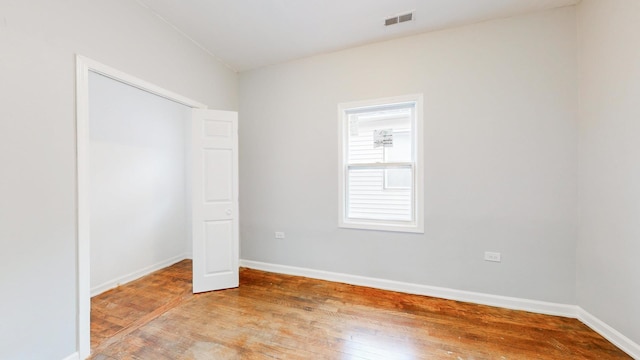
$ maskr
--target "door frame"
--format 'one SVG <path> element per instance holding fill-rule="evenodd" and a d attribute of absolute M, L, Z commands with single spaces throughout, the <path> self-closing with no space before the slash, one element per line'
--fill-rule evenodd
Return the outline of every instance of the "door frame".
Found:
<path fill-rule="evenodd" d="M 181 104 L 191 108 L 206 109 L 205 105 L 113 68 L 78 54 L 76 58 L 76 158 L 77 170 L 76 174 L 77 188 L 76 200 L 77 212 L 77 305 L 76 329 L 77 333 L 77 348 L 80 359 L 86 359 L 90 354 L 90 230 L 90 198 L 89 194 L 90 184 L 90 160 L 89 105 L 89 72 L 97 73 L 117 81 Z"/>

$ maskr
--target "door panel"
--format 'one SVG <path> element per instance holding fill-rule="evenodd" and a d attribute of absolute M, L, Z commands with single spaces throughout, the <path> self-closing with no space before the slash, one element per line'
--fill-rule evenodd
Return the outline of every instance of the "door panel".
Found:
<path fill-rule="evenodd" d="M 232 237 L 233 227 L 232 221 L 228 220 L 224 220 L 220 221 L 208 221 L 205 225 L 206 256 L 205 263 L 205 270 L 207 274 L 223 273 L 229 271 L 233 265 L 231 259 L 233 255 L 233 249 L 228 239 Z"/>
<path fill-rule="evenodd" d="M 238 215 L 238 190 L 237 113 L 224 111 L 194 109 L 193 114 L 191 151 L 192 155 L 191 171 L 193 180 L 192 189 L 192 227 L 193 249 L 193 289 L 194 293 L 237 287 L 239 282 L 238 262 L 239 254 Z"/>
<path fill-rule="evenodd" d="M 233 160 L 232 162 L 233 151 L 224 149 L 220 150 L 216 149 L 214 150 L 210 149 L 204 151 L 204 159 L 205 173 L 209 175 L 205 180 L 205 199 L 208 203 L 217 202 L 231 202 L 233 196 L 232 179 L 229 175 L 233 170 Z"/>

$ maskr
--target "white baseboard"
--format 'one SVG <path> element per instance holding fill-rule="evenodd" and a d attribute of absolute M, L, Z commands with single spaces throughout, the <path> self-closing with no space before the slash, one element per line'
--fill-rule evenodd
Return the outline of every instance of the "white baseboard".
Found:
<path fill-rule="evenodd" d="M 92 297 L 114 288 L 122 284 L 135 280 L 139 278 L 183 260 L 191 258 L 191 256 L 187 254 L 182 254 L 159 262 L 141 269 L 108 281 L 91 288 L 90 292 Z"/>
<path fill-rule="evenodd" d="M 511 309 L 557 316 L 576 318 L 578 306 L 495 295 L 424 285 L 346 274 L 267 263 L 248 260 L 240 260 L 240 266 L 265 271 L 312 278 L 375 288 L 406 293 L 435 297 Z"/>
<path fill-rule="evenodd" d="M 635 359 L 640 359 L 640 345 L 634 342 L 607 324 L 578 306 L 578 314 L 577 318 L 586 325 L 601 335 L 622 350 Z"/>
<path fill-rule="evenodd" d="M 61 360 L 80 360 L 78 352 L 76 352 L 68 356 Z"/>

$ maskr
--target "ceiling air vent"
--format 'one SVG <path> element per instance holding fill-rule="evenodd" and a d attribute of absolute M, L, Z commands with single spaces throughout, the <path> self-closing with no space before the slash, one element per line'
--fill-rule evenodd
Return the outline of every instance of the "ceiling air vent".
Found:
<path fill-rule="evenodd" d="M 385 19 L 385 26 L 393 25 L 398 23 L 398 17 L 391 17 L 393 18 L 389 18 Z"/>
<path fill-rule="evenodd" d="M 413 12 L 408 13 L 392 17 L 385 19 L 385 26 L 388 26 L 404 22 L 411 21 L 413 20 Z"/>

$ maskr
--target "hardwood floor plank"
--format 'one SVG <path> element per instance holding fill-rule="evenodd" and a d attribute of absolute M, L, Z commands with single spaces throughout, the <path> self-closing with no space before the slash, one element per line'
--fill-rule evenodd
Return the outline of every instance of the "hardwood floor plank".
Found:
<path fill-rule="evenodd" d="M 365 360 L 432 359 L 631 359 L 627 355 L 577 320 L 368 288 L 246 269 L 240 269 L 240 288 L 194 295 L 191 291 L 191 262 L 186 260 L 148 276 L 100 295 L 92 299 L 92 360 L 131 359 L 342 359 Z"/>
<path fill-rule="evenodd" d="M 191 296 L 191 261 L 182 261 L 169 267 L 156 272 L 137 280 L 103 293 L 91 299 L 91 347 L 94 351 L 107 340 L 112 342 L 118 341 L 123 331 L 128 332 L 155 318 L 163 312 L 171 309 L 187 296 Z"/>

